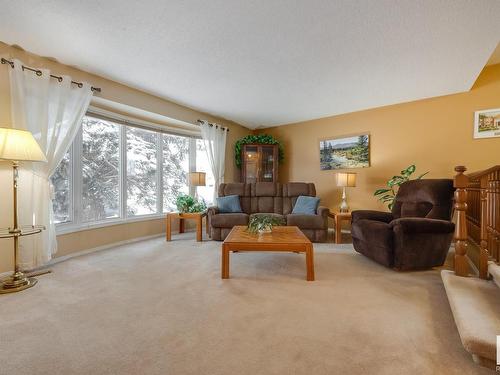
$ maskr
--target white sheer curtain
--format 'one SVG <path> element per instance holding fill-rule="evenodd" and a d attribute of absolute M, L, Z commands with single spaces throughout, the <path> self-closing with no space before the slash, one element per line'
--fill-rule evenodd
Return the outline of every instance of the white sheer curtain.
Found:
<path fill-rule="evenodd" d="M 19 263 L 22 269 L 32 269 L 48 262 L 57 250 L 57 245 L 53 213 L 50 177 L 69 148 L 79 128 L 82 119 L 90 103 L 92 95 L 91 85 L 83 83 L 82 87 L 71 84 L 71 76 L 62 76 L 61 83 L 56 79 L 50 77 L 50 70 L 41 69 L 42 75 L 38 76 L 34 72 L 22 69 L 22 62 L 15 60 L 13 69 L 9 69 L 10 79 L 12 120 L 14 128 L 22 129 L 31 131 L 47 157 L 48 163 L 26 163 L 21 166 L 19 188 L 19 218 L 21 224 L 43 224 L 48 228 L 39 235 L 23 237 L 20 243 Z"/>
<path fill-rule="evenodd" d="M 211 125 L 206 121 L 202 121 L 200 124 L 202 137 L 205 147 L 212 172 L 215 180 L 214 197 L 214 203 L 218 195 L 218 188 L 220 183 L 224 182 L 225 154 L 227 131 L 223 128 L 221 126 Z"/>

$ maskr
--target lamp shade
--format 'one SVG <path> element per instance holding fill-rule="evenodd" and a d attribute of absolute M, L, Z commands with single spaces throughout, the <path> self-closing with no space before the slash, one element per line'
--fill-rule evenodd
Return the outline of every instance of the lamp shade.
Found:
<path fill-rule="evenodd" d="M 34 138 L 31 132 L 23 130 L 8 128 L 0 128 L 0 159 L 18 161 L 35 161 L 48 162 L 45 156 L 37 142 Z"/>
<path fill-rule="evenodd" d="M 342 187 L 355 187 L 356 185 L 356 173 L 350 173 L 346 172 L 348 173 L 337 173 L 337 186 Z"/>
<path fill-rule="evenodd" d="M 189 175 L 189 184 L 192 186 L 205 186 L 206 184 L 206 173 L 204 172 L 190 172 Z"/>

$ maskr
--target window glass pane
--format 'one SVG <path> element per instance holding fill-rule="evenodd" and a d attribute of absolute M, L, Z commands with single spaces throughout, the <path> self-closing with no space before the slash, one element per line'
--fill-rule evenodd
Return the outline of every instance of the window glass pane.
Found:
<path fill-rule="evenodd" d="M 83 118 L 82 127 L 82 221 L 86 222 L 91 221 L 97 221 L 112 218 L 116 218 L 120 216 L 120 180 L 119 176 L 120 140 L 119 125 L 106 121 L 87 116 Z"/>
<path fill-rule="evenodd" d="M 72 196 L 71 187 L 71 148 L 64 156 L 57 168 L 51 177 L 51 181 L 54 189 L 54 198 L 52 202 L 54 214 L 54 219 L 55 223 L 66 223 L 71 221 L 71 210 L 72 206 L 71 201 Z"/>
<path fill-rule="evenodd" d="M 197 193 L 199 197 L 204 199 L 207 204 L 207 206 L 213 204 L 213 197 L 215 186 L 215 181 L 211 169 L 207 155 L 205 150 L 205 146 L 203 140 L 197 138 L 196 143 L 196 171 L 202 172 L 206 172 L 206 186 L 203 187 L 201 186 L 197 188 Z"/>
<path fill-rule="evenodd" d="M 163 171 L 162 175 L 163 189 L 163 212 L 176 211 L 176 199 L 179 194 L 189 194 L 189 189 L 187 179 L 187 174 L 189 170 L 189 138 L 180 136 L 164 134 L 162 136 L 163 160 Z"/>
<path fill-rule="evenodd" d="M 158 133 L 151 131 L 130 127 L 126 127 L 127 154 L 127 215 L 132 216 L 137 215 L 152 214 L 157 212 L 157 171 L 156 142 Z"/>

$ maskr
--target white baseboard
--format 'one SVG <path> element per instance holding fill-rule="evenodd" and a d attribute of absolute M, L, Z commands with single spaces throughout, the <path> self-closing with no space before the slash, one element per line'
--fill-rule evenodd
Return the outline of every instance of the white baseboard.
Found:
<path fill-rule="evenodd" d="M 165 233 L 158 233 L 158 234 L 140 237 L 130 239 L 122 241 L 116 242 L 76 252 L 66 255 L 60 257 L 56 257 L 52 259 L 45 265 L 30 271 L 36 271 L 48 268 L 53 265 L 73 258 L 92 253 L 104 250 L 115 247 L 133 243 L 147 240 L 151 239 L 165 236 Z M 12 271 L 0 273 L 0 279 L 11 275 Z"/>

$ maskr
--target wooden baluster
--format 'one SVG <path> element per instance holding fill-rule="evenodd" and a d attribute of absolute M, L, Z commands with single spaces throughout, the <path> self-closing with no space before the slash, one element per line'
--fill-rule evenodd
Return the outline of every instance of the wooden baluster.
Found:
<path fill-rule="evenodd" d="M 468 177 L 463 174 L 467 169 L 463 166 L 458 166 L 454 168 L 457 173 L 454 179 L 455 195 L 455 209 L 457 213 L 457 220 L 455 228 L 455 274 L 459 276 L 468 276 L 469 272 L 469 266 L 466 258 L 467 248 L 467 224 L 466 220 L 467 200 L 467 193 Z"/>
<path fill-rule="evenodd" d="M 488 273 L 488 261 L 489 257 L 488 246 L 488 236 L 487 232 L 488 216 L 488 175 L 486 175 L 481 177 L 480 182 L 480 243 L 479 266 L 479 277 L 483 279 L 487 279 Z"/>

